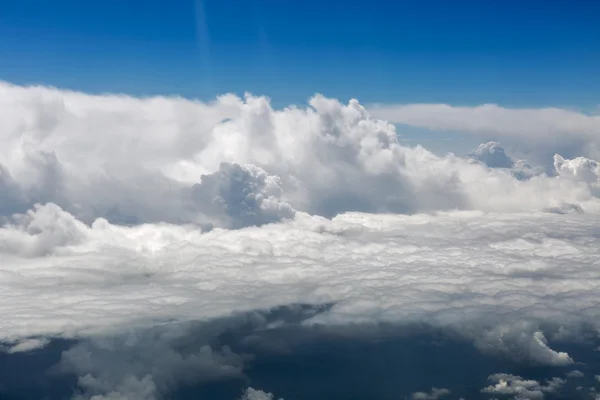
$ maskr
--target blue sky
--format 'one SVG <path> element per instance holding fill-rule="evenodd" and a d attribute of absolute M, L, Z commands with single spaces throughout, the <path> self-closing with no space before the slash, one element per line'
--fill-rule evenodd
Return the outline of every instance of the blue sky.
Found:
<path fill-rule="evenodd" d="M 353 2 L 334 0 L 277 1 L 273 0 L 75 1 L 22 0 L 2 3 L 0 21 L 0 79 L 20 84 L 41 83 L 91 92 L 123 92 L 136 95 L 173 94 L 206 99 L 225 92 L 264 94 L 271 96 L 276 105 L 302 102 L 316 92 L 345 100 L 353 96 L 364 102 L 443 102 L 455 104 L 497 103 L 509 106 L 560 106 L 595 107 L 600 89 L 600 23 L 600 2 L 590 0 L 468 1 L 437 1 L 429 0 Z"/>

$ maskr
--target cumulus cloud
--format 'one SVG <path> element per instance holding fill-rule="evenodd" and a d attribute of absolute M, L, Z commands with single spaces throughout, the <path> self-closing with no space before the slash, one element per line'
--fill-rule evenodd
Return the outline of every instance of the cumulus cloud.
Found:
<path fill-rule="evenodd" d="M 467 133 L 487 139 L 498 140 L 515 145 L 535 163 L 547 163 L 556 152 L 568 157 L 584 156 L 595 159 L 600 158 L 600 116 L 571 110 L 556 108 L 522 109 L 512 109 L 493 104 L 489 104 L 471 107 L 461 107 L 444 104 L 416 104 L 394 105 L 377 104 L 367 107 L 373 116 L 395 123 L 435 130 Z"/>
<path fill-rule="evenodd" d="M 151 400 L 155 399 L 157 395 L 156 388 L 149 375 L 141 379 L 138 379 L 132 376 L 127 376 L 123 377 L 121 382 L 116 385 L 112 382 L 107 382 L 96 378 L 89 374 L 78 379 L 78 386 L 87 394 L 77 394 L 73 396 L 73 400 L 129 400 L 133 399 L 140 400 Z"/>
<path fill-rule="evenodd" d="M 569 378 L 580 378 L 585 376 L 584 373 L 578 370 L 574 370 L 570 372 L 565 375 Z"/>
<path fill-rule="evenodd" d="M 483 209 L 491 211 L 538 210 L 574 203 L 584 208 L 598 202 L 590 192 L 589 182 L 564 176 L 560 180 L 540 179 L 517 182 L 503 171 L 495 171 L 454 156 L 438 157 L 422 148 L 406 148 L 399 143 L 394 126 L 385 121 L 374 118 L 355 99 L 346 104 L 319 96 L 312 97 L 307 108 L 273 109 L 267 98 L 248 95 L 242 99 L 228 94 L 211 103 L 159 97 L 143 99 L 121 96 L 94 96 L 42 87 L 21 87 L 0 82 L 0 101 L 3 124 L 0 135 L 4 145 L 0 151 L 0 182 L 3 189 L 3 214 L 24 213 L 34 205 L 52 202 L 88 224 L 101 217 L 123 225 L 159 222 L 207 224 L 224 227 L 240 227 L 291 218 L 296 210 L 329 217 L 348 211 L 409 213 L 459 209 Z"/>
<path fill-rule="evenodd" d="M 516 160 L 511 168 L 511 172 L 513 176 L 517 179 L 521 180 L 525 180 L 530 179 L 535 176 L 540 176 L 545 173 L 544 168 L 540 166 L 535 166 L 537 167 L 532 166 L 524 160 Z"/>
<path fill-rule="evenodd" d="M 268 393 L 258 389 L 255 389 L 251 387 L 248 387 L 240 399 L 241 400 L 274 400 L 275 398 L 273 394 L 272 393 Z M 284 399 L 280 399 L 278 400 L 282 400 Z"/>
<path fill-rule="evenodd" d="M 535 176 L 540 176 L 544 174 L 544 169 L 541 167 L 533 167 L 524 160 L 515 160 L 510 156 L 506 152 L 500 143 L 493 141 L 490 142 L 482 143 L 473 151 L 468 156 L 474 161 L 479 162 L 491 168 L 501 168 L 506 170 L 512 174 L 517 180 L 528 180 Z"/>
<path fill-rule="evenodd" d="M 443 388 L 437 388 L 433 387 L 429 393 L 423 392 L 417 392 L 412 394 L 411 397 L 414 400 L 437 400 L 442 397 L 450 394 L 451 392 L 450 390 Z"/>
<path fill-rule="evenodd" d="M 489 381 L 498 382 L 481 390 L 484 393 L 499 395 L 514 395 L 516 399 L 523 399 L 534 400 L 543 399 L 546 393 L 554 393 L 565 384 L 565 380 L 557 378 L 547 381 L 545 385 L 535 380 L 528 380 L 521 377 L 509 374 L 500 373 L 489 376 Z"/>
<path fill-rule="evenodd" d="M 503 147 L 497 142 L 489 142 L 480 144 L 469 156 L 476 160 L 481 162 L 491 168 L 511 168 L 515 163 L 513 159 L 507 155 Z"/>
<path fill-rule="evenodd" d="M 58 247 L 80 244 L 86 239 L 87 226 L 83 223 L 53 203 L 49 203 L 44 205 L 36 204 L 33 209 L 24 214 L 14 214 L 11 223 L 5 225 L 4 229 L 0 229 L 0 251 L 9 254 L 18 254 L 26 256 L 41 256 L 46 255 Z"/>
<path fill-rule="evenodd" d="M 559 176 L 563 177 L 567 177 L 585 182 L 590 186 L 592 193 L 596 196 L 600 196 L 600 164 L 599 162 L 582 157 L 578 157 L 572 160 L 565 160 L 561 155 L 554 155 L 554 166 Z"/>
<path fill-rule="evenodd" d="M 195 203 L 199 204 L 200 210 L 206 215 L 215 216 L 219 219 L 229 218 L 227 225 L 231 227 L 256 226 L 293 218 L 296 211 L 288 204 L 280 200 L 282 193 L 280 179 L 276 176 L 271 176 L 259 167 L 253 165 L 241 166 L 237 164 L 222 163 L 218 171 L 209 175 L 202 175 L 200 184 L 192 186 L 192 196 Z"/>
<path fill-rule="evenodd" d="M 557 352 L 548 347 L 548 342 L 543 332 L 536 330 L 535 325 L 522 321 L 497 326 L 476 339 L 476 346 L 483 350 L 493 352 L 504 353 L 508 355 L 519 353 L 521 358 L 529 362 L 544 365 L 551 365 L 560 366 L 572 364 L 573 362 L 572 358 L 565 352 Z"/>
<path fill-rule="evenodd" d="M 231 351 L 228 347 L 214 348 L 206 341 L 212 338 L 200 329 L 174 324 L 147 330 L 135 330 L 125 334 L 110 335 L 81 342 L 64 352 L 58 365 L 56 365 L 53 372 L 61 374 L 72 374 L 78 377 L 77 382 L 79 390 L 74 399 L 138 399 L 149 400 L 156 399 L 181 385 L 197 384 L 203 382 L 242 377 L 243 357 Z"/>

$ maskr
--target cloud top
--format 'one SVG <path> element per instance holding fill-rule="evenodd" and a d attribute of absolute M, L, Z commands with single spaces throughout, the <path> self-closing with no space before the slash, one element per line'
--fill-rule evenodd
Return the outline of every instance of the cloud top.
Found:
<path fill-rule="evenodd" d="M 513 159 L 506 154 L 504 148 L 497 142 L 489 142 L 480 144 L 469 156 L 476 160 L 481 162 L 491 168 L 511 168 L 515 163 Z"/>

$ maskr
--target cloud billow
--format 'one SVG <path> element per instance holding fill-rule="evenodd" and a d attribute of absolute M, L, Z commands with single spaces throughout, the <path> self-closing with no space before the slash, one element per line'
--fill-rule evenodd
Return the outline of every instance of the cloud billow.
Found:
<path fill-rule="evenodd" d="M 504 149 L 496 142 L 488 142 L 477 146 L 479 147 L 469 154 L 472 158 L 481 162 L 491 168 L 511 168 L 516 162 L 506 154 Z"/>
<path fill-rule="evenodd" d="M 201 183 L 194 185 L 191 189 L 193 201 L 206 214 L 211 216 L 224 214 L 223 218 L 230 218 L 230 227 L 258 226 L 268 223 L 278 222 L 287 219 L 293 219 L 295 211 L 290 205 L 280 200 L 282 193 L 281 184 L 278 177 L 269 175 L 262 169 L 253 165 L 241 166 L 237 164 L 221 163 L 218 171 L 212 174 L 201 176 Z"/>

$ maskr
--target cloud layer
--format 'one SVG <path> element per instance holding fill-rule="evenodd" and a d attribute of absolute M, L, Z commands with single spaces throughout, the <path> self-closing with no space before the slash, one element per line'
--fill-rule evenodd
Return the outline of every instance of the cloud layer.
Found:
<path fill-rule="evenodd" d="M 399 144 L 394 127 L 385 121 L 375 119 L 354 99 L 346 105 L 320 96 L 313 97 L 308 108 L 272 109 L 267 98 L 247 96 L 243 99 L 228 95 L 208 104 L 173 98 L 140 99 L 122 96 L 93 96 L 41 87 L 18 87 L 0 82 L 0 111 L 3 122 L 0 138 L 4 144 L 0 152 L 1 214 L 23 213 L 38 203 L 54 203 L 88 224 L 101 217 L 117 223 L 134 224 L 149 222 L 192 223 L 228 227 L 241 227 L 293 217 L 294 210 L 330 217 L 347 211 L 409 213 L 459 209 L 494 211 L 522 211 L 561 207 L 568 204 L 598 210 L 598 201 L 590 191 L 590 182 L 575 176 L 562 175 L 562 179 L 534 179 L 518 183 L 507 171 L 493 170 L 454 156 L 438 157 L 422 148 L 407 148 Z"/>
<path fill-rule="evenodd" d="M 458 327 L 473 324 L 487 329 L 475 338 L 480 348 L 510 354 L 512 346 L 530 349 L 526 357 L 541 363 L 562 364 L 571 362 L 567 355 L 558 354 L 546 346 L 539 324 L 546 321 L 569 326 L 590 323 L 600 317 L 597 282 L 599 217 L 595 214 L 516 213 L 500 214 L 465 212 L 409 216 L 348 213 L 329 220 L 300 213 L 293 221 L 239 230 L 217 229 L 205 234 L 193 226 L 161 225 L 118 226 L 99 219 L 89 228 L 56 206 L 46 205 L 18 219 L 22 224 L 0 229 L 3 246 L 2 290 L 3 296 L 1 337 L 8 340 L 26 336 L 67 335 L 79 332 L 104 330 L 108 327 L 171 319 L 188 320 L 213 318 L 239 312 L 297 303 L 335 304 L 329 312 L 319 315 L 313 322 L 333 324 L 392 322 L 426 322 Z"/>
<path fill-rule="evenodd" d="M 529 157 L 531 162 L 551 165 L 548 161 L 556 152 L 568 157 L 586 156 L 595 159 L 600 159 L 600 116 L 561 108 L 519 109 L 506 108 L 493 104 L 489 104 L 471 107 L 460 107 L 444 104 L 415 104 L 393 105 L 377 104 L 368 107 L 373 116 L 395 123 L 435 130 L 470 134 L 480 137 L 484 140 L 499 140 L 516 148 Z"/>
<path fill-rule="evenodd" d="M 404 327 L 426 325 L 443 329 L 471 342 L 482 353 L 538 365 L 562 367 L 578 362 L 572 354 L 552 347 L 552 340 L 578 341 L 585 332 L 597 332 L 600 315 L 600 228 L 600 170 L 593 149 L 567 157 L 550 154 L 551 175 L 507 154 L 499 143 L 485 143 L 465 159 L 451 155 L 440 157 L 420 147 L 409 148 L 399 144 L 393 124 L 375 118 L 355 100 L 345 104 L 316 95 L 306 108 L 273 109 L 267 98 L 224 96 L 209 104 L 174 98 L 135 98 L 111 95 L 95 96 L 43 87 L 21 87 L 0 83 L 0 138 L 4 144 L 0 151 L 0 340 L 7 352 L 18 353 L 45 346 L 54 338 L 90 338 L 64 353 L 58 370 L 76 375 L 79 398 L 156 398 L 174 385 L 187 382 L 185 371 L 195 371 L 192 380 L 243 377 L 245 357 L 208 341 L 212 333 L 182 352 L 176 329 L 134 341 L 125 333 L 144 328 L 231 318 L 250 312 L 300 304 L 327 307 L 302 321 L 304 328 L 348 329 L 356 335 L 369 327 L 385 325 Z M 503 391 L 520 397 L 547 393 L 559 387 L 499 374 L 488 392 Z M 394 121 L 425 125 L 421 107 L 401 109 Z M 581 120 L 581 143 L 595 144 L 595 117 Z M 249 399 L 276 398 L 263 390 L 249 388 L 241 397 Z M 416 398 L 437 398 L 448 395 L 447 388 L 415 393 Z M 479 118 L 499 111 L 486 108 L 471 115 L 475 127 L 486 126 Z M 514 122 L 507 122 L 496 130 L 504 135 Z M 567 129 L 558 122 L 553 133 Z M 455 110 L 442 109 L 449 119 Z M 533 137 L 523 148 L 541 139 Z M 153 367 L 156 358 L 165 362 Z"/>

